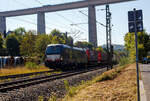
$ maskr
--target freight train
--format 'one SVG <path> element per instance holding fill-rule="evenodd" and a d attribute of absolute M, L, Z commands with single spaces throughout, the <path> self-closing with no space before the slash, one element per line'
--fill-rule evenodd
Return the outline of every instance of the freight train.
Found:
<path fill-rule="evenodd" d="M 50 68 L 57 69 L 67 69 L 67 70 L 75 68 L 84 67 L 90 65 L 106 65 L 107 63 L 107 56 L 109 56 L 105 53 L 107 52 L 94 51 L 88 50 L 90 49 L 84 49 L 75 47 L 67 46 L 69 45 L 59 44 L 51 44 L 47 46 L 45 53 L 45 66 L 46 66 Z"/>

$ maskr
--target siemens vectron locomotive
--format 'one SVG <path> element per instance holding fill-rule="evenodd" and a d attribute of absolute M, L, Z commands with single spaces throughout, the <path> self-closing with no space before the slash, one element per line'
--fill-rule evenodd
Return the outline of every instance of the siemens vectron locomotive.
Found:
<path fill-rule="evenodd" d="M 48 67 L 55 69 L 70 69 L 75 68 L 84 67 L 88 65 L 97 65 L 106 64 L 107 58 L 107 54 L 103 52 L 103 53 L 99 51 L 91 51 L 87 49 L 78 48 L 76 47 L 72 47 L 67 45 L 61 44 L 51 44 L 47 46 L 45 53 L 45 65 Z"/>

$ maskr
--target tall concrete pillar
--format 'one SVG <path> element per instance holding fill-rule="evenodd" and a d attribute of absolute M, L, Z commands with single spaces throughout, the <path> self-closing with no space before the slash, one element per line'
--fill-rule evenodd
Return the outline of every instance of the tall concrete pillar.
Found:
<path fill-rule="evenodd" d="M 89 42 L 91 42 L 96 48 L 97 46 L 97 32 L 96 21 L 96 17 L 95 6 L 93 5 L 89 5 L 88 10 L 88 25 L 89 29 L 88 27 L 89 31 Z"/>
<path fill-rule="evenodd" d="M 6 31 L 6 18 L 2 16 L 0 16 L 0 32 L 4 34 Z"/>
<path fill-rule="evenodd" d="M 45 13 L 43 12 L 38 12 L 37 17 L 37 30 L 38 34 L 45 34 Z"/>

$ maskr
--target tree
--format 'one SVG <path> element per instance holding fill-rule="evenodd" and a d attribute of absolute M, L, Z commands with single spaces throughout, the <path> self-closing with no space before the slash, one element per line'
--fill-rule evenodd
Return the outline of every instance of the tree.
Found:
<path fill-rule="evenodd" d="M 73 39 L 70 35 L 68 38 L 67 33 L 61 33 L 59 30 L 55 29 L 53 30 L 52 30 L 50 34 L 50 38 L 52 39 L 51 43 L 56 44 L 66 44 L 70 46 L 73 46 Z"/>
<path fill-rule="evenodd" d="M 4 48 L 3 47 L 3 39 L 1 33 L 0 35 L 0 49 Z"/>
<path fill-rule="evenodd" d="M 67 40 L 66 44 L 70 46 L 73 46 L 73 39 L 70 35 L 68 38 L 67 36 Z"/>
<path fill-rule="evenodd" d="M 48 35 L 42 34 L 43 35 L 38 35 L 35 43 L 35 48 L 37 55 L 43 58 L 44 56 L 44 55 L 47 45 L 51 43 L 50 37 Z"/>
<path fill-rule="evenodd" d="M 62 37 L 61 32 L 59 30 L 55 29 L 53 30 L 52 30 L 50 34 L 53 36 L 55 36 Z"/>
<path fill-rule="evenodd" d="M 16 35 L 24 35 L 26 32 L 25 28 L 21 27 L 19 28 L 18 28 L 13 31 L 15 34 Z"/>
<path fill-rule="evenodd" d="M 82 48 L 86 48 L 93 49 L 94 46 L 90 43 L 89 42 L 85 42 L 77 41 L 75 44 L 75 46 Z"/>
<path fill-rule="evenodd" d="M 51 43 L 54 44 L 65 44 L 65 40 L 64 39 L 60 37 L 55 35 L 55 36 L 52 37 L 52 39 Z"/>
<path fill-rule="evenodd" d="M 9 55 L 14 56 L 16 56 L 20 55 L 20 51 L 19 47 L 20 43 L 19 42 L 14 34 L 10 34 L 12 35 L 8 35 L 6 38 L 6 45 Z"/>
<path fill-rule="evenodd" d="M 143 32 L 139 32 L 138 35 L 138 41 L 137 39 L 138 43 L 138 54 L 139 52 L 138 56 L 139 54 L 139 59 L 142 60 L 142 58 L 146 56 L 149 49 L 150 43 L 149 42 L 150 38 L 148 34 L 144 31 Z M 135 53 L 136 55 L 135 48 L 135 38 L 134 33 L 127 33 L 125 36 L 124 41 L 125 39 L 125 46 L 126 50 L 130 51 L 129 52 L 129 56 L 132 61 L 135 61 Z"/>
<path fill-rule="evenodd" d="M 26 32 L 22 40 L 20 47 L 20 51 L 21 55 L 27 56 L 31 57 L 31 56 L 35 55 L 35 42 L 36 36 L 32 34 L 34 33 L 30 32 Z"/>

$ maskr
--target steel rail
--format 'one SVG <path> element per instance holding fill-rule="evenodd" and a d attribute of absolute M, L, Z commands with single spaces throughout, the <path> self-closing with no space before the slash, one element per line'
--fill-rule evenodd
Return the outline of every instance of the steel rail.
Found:
<path fill-rule="evenodd" d="M 48 71 L 36 72 L 30 73 L 20 74 L 10 75 L 4 76 L 0 76 L 0 80 L 9 79 L 9 78 L 13 78 L 26 77 L 28 76 L 40 74 L 49 73 L 55 72 L 55 70 L 50 70 Z"/>
<path fill-rule="evenodd" d="M 5 83 L 1 83 L 0 86 L 0 92 L 6 92 L 11 90 L 20 88 L 29 86 L 45 82 L 50 81 L 57 80 L 55 79 L 60 79 L 76 75 L 84 73 L 91 71 L 98 70 L 98 69 L 102 69 L 102 67 L 97 68 L 99 67 L 95 68 L 92 68 L 84 70 L 78 71 L 80 70 L 65 72 L 66 73 L 55 74 L 47 76 L 39 77 L 31 78 L 23 80 L 13 81 Z"/>

